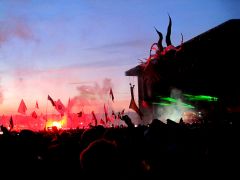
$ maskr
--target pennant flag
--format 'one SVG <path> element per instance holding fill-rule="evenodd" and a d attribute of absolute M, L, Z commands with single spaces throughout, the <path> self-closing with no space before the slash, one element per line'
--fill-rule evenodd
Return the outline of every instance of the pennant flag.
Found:
<path fill-rule="evenodd" d="M 137 106 L 134 99 L 134 90 L 133 92 L 134 88 L 135 85 L 131 85 L 130 83 L 131 98 L 131 99 L 130 103 L 129 108 L 134 110 L 140 117 L 142 119 L 143 114 L 142 113 L 138 107 Z"/>
<path fill-rule="evenodd" d="M 34 110 L 31 115 L 33 118 L 37 119 L 37 117 L 38 117 L 36 112 Z"/>
<path fill-rule="evenodd" d="M 14 126 L 12 117 L 11 115 L 9 122 L 9 129 L 12 130 Z"/>
<path fill-rule="evenodd" d="M 95 126 L 97 126 L 97 119 L 95 114 L 93 110 L 92 112 L 93 119 L 95 122 Z"/>
<path fill-rule="evenodd" d="M 69 115 L 71 107 L 70 106 L 70 96 L 69 98 L 67 108 L 67 112 Z"/>
<path fill-rule="evenodd" d="M 26 106 L 23 100 L 24 99 L 22 99 L 19 106 L 18 111 L 18 112 L 22 114 L 26 114 L 27 107 Z"/>
<path fill-rule="evenodd" d="M 114 97 L 113 92 L 111 87 L 110 89 L 110 93 L 109 94 L 113 102 L 114 102 Z"/>
<path fill-rule="evenodd" d="M 134 110 L 140 117 L 142 119 L 143 114 L 142 113 L 138 107 L 137 106 L 134 100 L 131 100 L 129 107 L 129 108 Z"/>
<path fill-rule="evenodd" d="M 81 110 L 78 114 L 77 112 L 78 116 L 78 117 L 82 117 L 82 113 L 83 114 Z"/>
<path fill-rule="evenodd" d="M 114 118 L 115 120 L 117 117 L 114 111 L 112 109 L 112 115 Z"/>
<path fill-rule="evenodd" d="M 124 114 L 125 109 L 124 109 L 120 112 L 118 112 L 118 117 L 116 118 L 120 119 L 121 119 L 121 118 Z"/>
<path fill-rule="evenodd" d="M 62 102 L 61 102 L 59 98 L 57 102 L 56 100 L 55 103 L 54 102 L 56 110 L 62 115 L 60 116 L 63 116 L 65 111 L 66 111 L 66 109 Z"/>
<path fill-rule="evenodd" d="M 105 123 L 103 119 L 101 119 L 100 122 L 101 125 L 105 125 Z"/>
<path fill-rule="evenodd" d="M 120 119 L 121 119 L 121 113 L 119 111 L 118 114 L 117 118 Z"/>
<path fill-rule="evenodd" d="M 55 107 L 55 103 L 52 98 L 48 95 L 48 101 L 49 99 L 53 107 L 54 105 Z"/>
<path fill-rule="evenodd" d="M 39 109 L 38 102 L 36 100 L 36 103 L 35 108 Z"/>
<path fill-rule="evenodd" d="M 68 102 L 68 108 L 70 105 L 70 96 Z"/>
<path fill-rule="evenodd" d="M 121 115 L 125 115 L 124 114 L 125 109 L 124 108 L 121 112 Z"/>
<path fill-rule="evenodd" d="M 69 120 L 71 120 L 73 115 L 71 111 L 72 105 L 70 98 L 69 96 L 67 107 L 66 109 L 67 115 Z M 78 113 L 77 112 L 79 118 L 80 117 L 82 116 L 82 115 Z"/>
<path fill-rule="evenodd" d="M 112 116 L 115 116 L 115 113 L 112 109 Z"/>
<path fill-rule="evenodd" d="M 104 105 L 104 111 L 106 122 L 107 123 L 109 121 L 108 114 L 105 104 Z"/>

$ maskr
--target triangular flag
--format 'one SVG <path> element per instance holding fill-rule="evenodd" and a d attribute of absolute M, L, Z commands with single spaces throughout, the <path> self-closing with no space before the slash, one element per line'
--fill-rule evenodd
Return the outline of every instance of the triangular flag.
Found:
<path fill-rule="evenodd" d="M 35 108 L 39 109 L 39 106 L 37 100 L 36 103 Z"/>
<path fill-rule="evenodd" d="M 134 100 L 132 98 L 130 103 L 129 108 L 134 110 L 136 112 L 138 112 L 136 113 L 140 116 L 141 120 L 143 115 L 142 113 L 138 107 L 137 106 Z"/>
<path fill-rule="evenodd" d="M 125 109 L 124 108 L 121 112 L 121 115 L 125 115 L 124 114 Z"/>
<path fill-rule="evenodd" d="M 105 125 L 105 123 L 103 119 L 101 119 L 100 122 L 101 125 Z"/>
<path fill-rule="evenodd" d="M 93 110 L 92 112 L 93 119 L 95 122 L 95 126 L 97 126 L 97 119 L 95 114 Z"/>
<path fill-rule="evenodd" d="M 114 118 L 115 120 L 117 117 L 114 111 L 112 109 L 112 115 Z"/>
<path fill-rule="evenodd" d="M 119 111 L 118 114 L 117 118 L 120 119 L 121 119 L 121 113 Z"/>
<path fill-rule="evenodd" d="M 52 98 L 48 95 L 48 101 L 49 99 L 53 107 L 54 105 L 55 107 L 55 103 Z"/>
<path fill-rule="evenodd" d="M 136 85 L 132 85 L 130 84 L 131 99 L 130 103 L 129 108 L 135 110 L 133 111 L 137 112 L 141 119 L 142 119 L 143 114 L 142 113 L 138 107 L 137 106 L 134 99 L 134 91 L 133 93 L 134 87 Z"/>
<path fill-rule="evenodd" d="M 31 115 L 33 118 L 37 119 L 37 117 L 38 117 L 36 112 L 34 110 Z"/>
<path fill-rule="evenodd" d="M 111 87 L 110 90 L 109 94 L 113 102 L 114 102 L 114 97 L 113 92 Z"/>
<path fill-rule="evenodd" d="M 9 122 L 9 129 L 12 130 L 14 126 L 12 117 L 11 115 Z"/>
<path fill-rule="evenodd" d="M 83 114 L 81 110 L 78 114 L 77 112 L 78 116 L 78 117 L 82 117 L 82 113 Z"/>
<path fill-rule="evenodd" d="M 23 100 L 24 99 L 22 99 L 19 106 L 18 111 L 18 112 L 22 114 L 26 114 L 27 107 L 26 106 Z"/>
<path fill-rule="evenodd" d="M 118 112 L 118 114 L 117 118 L 120 119 L 121 119 L 121 118 L 124 114 L 125 109 L 124 109 L 120 112 Z"/>
<path fill-rule="evenodd" d="M 71 100 L 70 102 L 70 98 L 69 96 L 67 108 L 67 113 L 69 114 L 71 109 L 70 104 Z"/>

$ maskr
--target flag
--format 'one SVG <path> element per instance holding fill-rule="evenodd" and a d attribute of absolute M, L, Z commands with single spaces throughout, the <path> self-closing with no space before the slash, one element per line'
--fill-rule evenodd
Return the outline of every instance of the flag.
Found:
<path fill-rule="evenodd" d="M 133 92 L 134 88 L 134 87 L 135 86 L 130 84 L 131 99 L 130 103 L 129 108 L 134 110 L 136 112 L 138 112 L 136 113 L 140 116 L 141 120 L 143 115 L 142 113 L 138 107 L 137 106 L 134 99 L 134 90 Z"/>
<path fill-rule="evenodd" d="M 130 103 L 129 108 L 134 110 L 140 117 L 142 119 L 143 114 L 142 113 L 138 107 L 137 106 L 134 100 L 132 99 Z"/>
<path fill-rule="evenodd" d="M 114 111 L 112 109 L 112 115 L 114 118 L 115 120 L 117 117 Z"/>
<path fill-rule="evenodd" d="M 77 112 L 78 116 L 78 117 L 82 117 L 82 113 L 83 114 L 81 110 L 78 114 Z"/>
<path fill-rule="evenodd" d="M 114 97 L 113 92 L 111 87 L 110 89 L 110 93 L 109 94 L 113 102 L 114 102 Z"/>
<path fill-rule="evenodd" d="M 22 99 L 19 106 L 18 111 L 18 112 L 22 114 L 26 114 L 27 107 L 26 106 L 23 100 L 24 99 Z"/>
<path fill-rule="evenodd" d="M 124 114 L 125 109 L 124 108 L 121 112 L 121 115 L 125 115 Z"/>
<path fill-rule="evenodd" d="M 72 115 L 71 110 L 72 104 L 69 96 L 67 107 L 66 110 L 68 118 L 70 121 L 72 119 Z M 79 118 L 80 117 L 83 115 L 80 116 L 79 112 L 78 114 L 77 112 Z"/>
<path fill-rule="evenodd" d="M 124 109 L 120 112 L 118 112 L 118 114 L 117 118 L 120 119 L 121 119 L 121 118 L 124 114 L 125 109 Z"/>
<path fill-rule="evenodd" d="M 104 111 L 106 122 L 106 124 L 109 120 L 108 117 L 108 113 L 105 105 L 104 103 Z"/>
<path fill-rule="evenodd" d="M 71 100 L 70 102 L 70 96 L 69 98 L 67 108 L 67 112 L 69 115 L 70 111 L 71 108 L 70 105 Z"/>
<path fill-rule="evenodd" d="M 38 117 L 36 112 L 34 110 L 31 115 L 33 118 L 37 119 L 37 117 Z"/>
<path fill-rule="evenodd" d="M 105 125 L 105 123 L 103 119 L 101 119 L 100 122 L 101 125 Z"/>
<path fill-rule="evenodd" d="M 36 103 L 35 108 L 39 109 L 38 102 L 36 100 Z"/>
<path fill-rule="evenodd" d="M 62 115 L 60 116 L 63 116 L 65 111 L 66 111 L 66 109 L 62 102 L 61 103 L 60 99 L 57 99 L 59 100 L 54 102 L 56 110 Z"/>
<path fill-rule="evenodd" d="M 11 115 L 9 122 L 9 126 L 10 130 L 12 130 L 14 126 L 12 117 Z"/>
<path fill-rule="evenodd" d="M 68 102 L 68 108 L 70 105 L 70 96 Z"/>
<path fill-rule="evenodd" d="M 95 126 L 97 126 L 97 119 L 95 114 L 93 110 L 92 112 L 93 119 L 95 122 Z"/>
<path fill-rule="evenodd" d="M 48 101 L 49 99 L 53 107 L 54 105 L 55 107 L 55 103 L 52 98 L 48 95 Z"/>
<path fill-rule="evenodd" d="M 117 118 L 120 119 L 121 119 L 121 113 L 119 111 L 118 114 Z"/>
<path fill-rule="evenodd" d="M 112 109 L 112 116 L 115 116 L 115 113 Z"/>

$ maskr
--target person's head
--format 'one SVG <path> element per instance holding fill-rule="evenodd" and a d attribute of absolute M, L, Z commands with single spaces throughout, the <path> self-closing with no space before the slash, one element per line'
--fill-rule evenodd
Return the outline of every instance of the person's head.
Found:
<path fill-rule="evenodd" d="M 100 140 L 93 141 L 93 142 L 89 144 L 89 146 L 82 151 L 80 155 L 80 160 L 81 166 L 84 172 L 89 176 L 94 175 L 101 176 L 105 177 L 117 173 L 119 162 L 119 160 L 117 150 L 117 146 L 113 143 L 104 139 L 100 139 Z"/>

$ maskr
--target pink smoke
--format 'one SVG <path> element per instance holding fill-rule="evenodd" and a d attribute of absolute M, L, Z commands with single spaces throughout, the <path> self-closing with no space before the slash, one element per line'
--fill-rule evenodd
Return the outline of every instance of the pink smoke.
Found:
<path fill-rule="evenodd" d="M 109 95 L 110 87 L 111 89 L 113 85 L 110 78 L 105 78 L 101 84 L 100 84 L 97 82 L 94 83 L 94 85 L 82 85 L 77 87 L 78 92 L 79 90 L 79 95 L 74 97 L 71 101 L 70 99 L 70 108 L 72 109 L 73 107 L 79 109 L 79 111 L 83 109 L 90 112 L 90 111 L 101 112 L 103 111 L 104 102 L 105 104 L 109 104 L 110 99 Z"/>
<path fill-rule="evenodd" d="M 3 94 L 1 88 L 0 90 L 0 104 L 4 103 L 3 102 Z"/>

